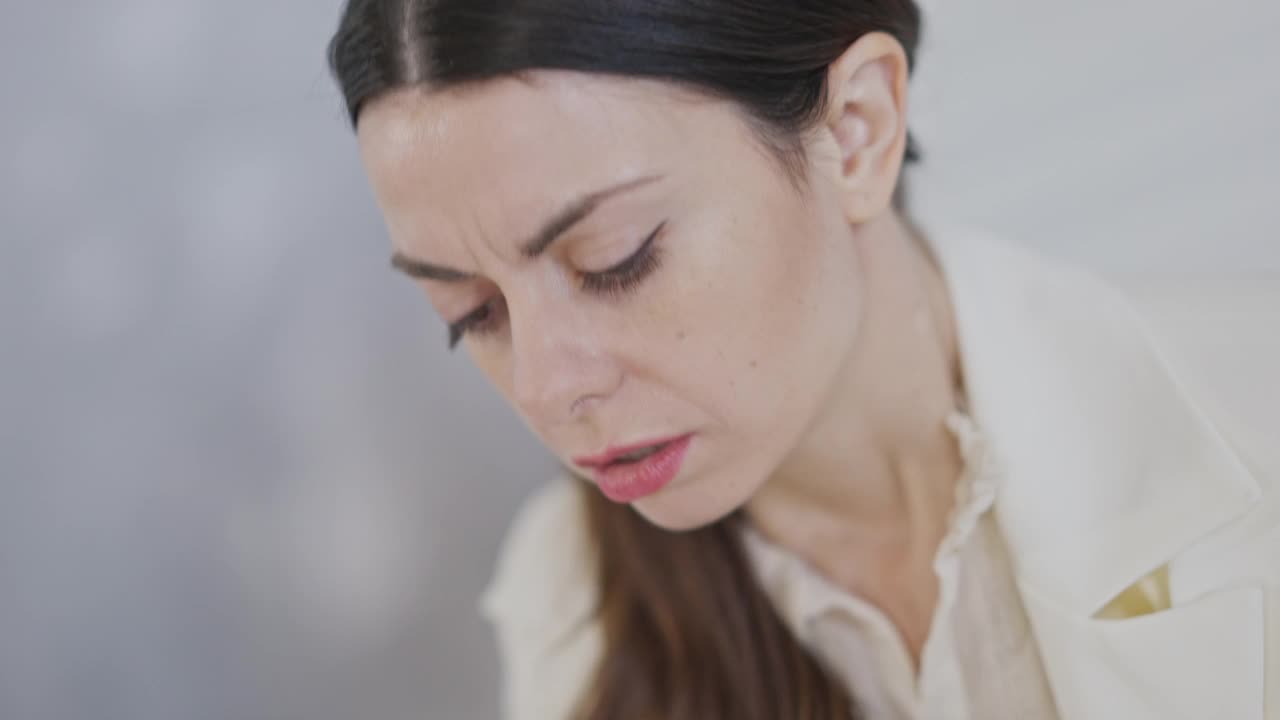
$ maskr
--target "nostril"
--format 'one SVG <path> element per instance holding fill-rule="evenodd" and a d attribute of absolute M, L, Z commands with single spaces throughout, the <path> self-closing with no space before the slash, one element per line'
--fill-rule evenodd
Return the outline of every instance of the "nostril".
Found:
<path fill-rule="evenodd" d="M 595 395 L 584 395 L 573 402 L 570 407 L 570 416 L 576 418 L 582 413 L 589 409 L 591 405 L 598 401 L 599 396 Z"/>

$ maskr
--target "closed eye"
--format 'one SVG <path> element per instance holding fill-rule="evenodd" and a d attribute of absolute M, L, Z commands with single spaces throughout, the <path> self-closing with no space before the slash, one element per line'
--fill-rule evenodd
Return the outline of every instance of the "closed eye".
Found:
<path fill-rule="evenodd" d="M 469 334 L 490 332 L 497 329 L 497 323 L 500 319 L 500 311 L 506 309 L 500 296 L 489 300 L 462 318 L 450 324 L 448 329 L 449 337 L 448 345 L 451 350 L 456 348 L 463 338 Z"/>
<path fill-rule="evenodd" d="M 657 241 L 667 224 L 665 220 L 649 235 L 634 253 L 616 265 L 603 271 L 582 273 L 580 281 L 583 290 L 596 295 L 615 297 L 634 289 L 645 279 L 658 269 L 662 257 Z M 498 330 L 506 310 L 505 300 L 498 294 L 449 326 L 449 346 L 452 350 L 468 335 L 485 334 Z"/>
<path fill-rule="evenodd" d="M 607 270 L 582 274 L 581 283 L 583 290 L 596 294 L 613 296 L 632 289 L 658 268 L 661 253 L 657 247 L 656 242 L 666 225 L 666 220 L 652 232 L 632 255 Z"/>

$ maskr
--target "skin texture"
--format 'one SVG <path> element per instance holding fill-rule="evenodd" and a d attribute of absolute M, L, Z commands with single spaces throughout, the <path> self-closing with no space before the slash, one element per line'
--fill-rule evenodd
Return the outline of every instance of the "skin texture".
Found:
<path fill-rule="evenodd" d="M 884 608 L 918 656 L 937 600 L 931 561 L 944 529 L 961 460 L 942 422 L 961 393 L 950 309 L 944 282 L 923 246 L 890 207 L 905 142 L 907 68 L 900 45 L 886 35 L 872 34 L 857 41 L 829 71 L 829 111 L 807 138 L 804 182 L 794 183 L 733 106 L 651 82 L 546 71 L 444 92 L 412 87 L 382 96 L 364 108 L 358 130 L 362 157 L 400 262 L 446 267 L 466 278 L 418 280 L 441 317 L 450 324 L 487 304 L 490 319 L 462 342 L 477 365 L 550 450 L 565 462 L 615 446 L 694 434 L 683 470 L 669 487 L 634 504 L 649 521 L 675 531 L 702 526 L 743 507 L 763 533 L 797 553 L 838 584 Z M 599 294 L 585 289 L 582 278 L 627 260 L 658 227 L 656 269 L 626 289 Z M 535 259 L 521 249 L 562 206 L 585 194 L 622 185 L 626 188 L 606 199 Z"/>

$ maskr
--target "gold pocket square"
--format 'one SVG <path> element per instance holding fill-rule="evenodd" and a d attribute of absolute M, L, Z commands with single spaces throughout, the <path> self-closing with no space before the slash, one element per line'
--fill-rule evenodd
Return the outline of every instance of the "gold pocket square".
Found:
<path fill-rule="evenodd" d="M 1113 620 L 1132 618 L 1167 610 L 1171 607 L 1168 571 L 1169 566 L 1165 565 L 1140 579 L 1125 589 L 1094 615 L 1094 619 Z"/>

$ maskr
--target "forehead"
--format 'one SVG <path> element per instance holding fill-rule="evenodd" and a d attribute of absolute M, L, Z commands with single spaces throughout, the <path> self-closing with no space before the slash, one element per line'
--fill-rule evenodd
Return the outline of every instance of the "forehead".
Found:
<path fill-rule="evenodd" d="M 733 136 L 746 128 L 726 104 L 702 99 L 662 83 L 547 71 L 522 79 L 506 78 L 460 89 L 435 92 L 414 88 L 395 91 L 370 103 L 361 114 L 358 132 L 361 154 L 379 202 L 392 225 L 409 214 L 423 220 L 466 212 L 474 217 L 504 216 L 524 220 L 576 195 L 656 170 L 710 163 L 740 142 Z"/>

